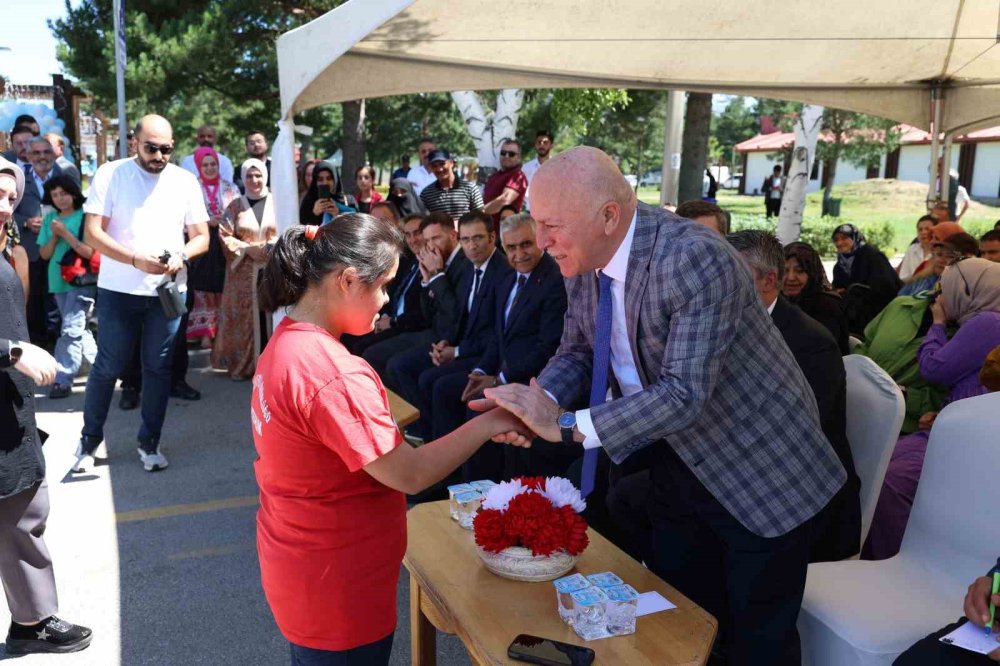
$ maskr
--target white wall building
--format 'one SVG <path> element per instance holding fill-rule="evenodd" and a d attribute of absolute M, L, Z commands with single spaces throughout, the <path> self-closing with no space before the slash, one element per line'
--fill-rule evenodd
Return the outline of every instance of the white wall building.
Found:
<path fill-rule="evenodd" d="M 974 198 L 1000 198 L 1000 126 L 957 137 L 954 141 L 951 152 L 951 167 L 959 172 L 959 181 Z M 931 137 L 927 132 L 904 125 L 901 129 L 900 148 L 881 159 L 878 168 L 864 169 L 841 159 L 837 167 L 835 185 L 871 178 L 892 178 L 927 184 L 929 179 L 930 147 Z M 759 194 L 764 180 L 777 164 L 783 164 L 782 152 L 789 152 L 794 142 L 793 133 L 773 132 L 759 135 L 738 144 L 734 149 L 742 155 L 744 177 L 739 191 L 744 194 Z M 808 188 L 809 193 L 822 189 L 827 164 L 820 164 L 814 168 Z"/>

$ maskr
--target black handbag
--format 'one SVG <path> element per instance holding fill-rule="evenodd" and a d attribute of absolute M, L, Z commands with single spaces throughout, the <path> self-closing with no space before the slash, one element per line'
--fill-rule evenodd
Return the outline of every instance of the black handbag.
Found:
<path fill-rule="evenodd" d="M 60 273 L 63 280 L 74 287 L 89 287 L 97 284 L 101 258 L 99 253 L 95 250 L 89 259 L 84 258 L 71 248 L 63 256 L 60 260 Z M 77 238 L 83 243 L 84 224 L 82 221 Z"/>
<path fill-rule="evenodd" d="M 174 319 L 182 316 L 187 313 L 185 294 L 181 293 L 178 288 L 176 282 L 168 274 L 156 288 L 156 291 L 165 316 L 169 319 Z"/>

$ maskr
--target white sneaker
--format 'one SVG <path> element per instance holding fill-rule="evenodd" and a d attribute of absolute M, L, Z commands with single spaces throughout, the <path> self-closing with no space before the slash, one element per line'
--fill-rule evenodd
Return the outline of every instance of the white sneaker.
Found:
<path fill-rule="evenodd" d="M 159 471 L 166 468 L 169 464 L 167 460 L 160 451 L 158 446 L 155 452 L 150 453 L 140 447 L 136 449 L 146 472 L 152 472 Z"/>
<path fill-rule="evenodd" d="M 81 473 L 86 472 L 94 467 L 95 461 L 93 454 L 97 447 L 85 447 L 82 438 L 78 445 L 75 455 L 75 463 L 71 468 L 71 472 L 76 473 Z"/>

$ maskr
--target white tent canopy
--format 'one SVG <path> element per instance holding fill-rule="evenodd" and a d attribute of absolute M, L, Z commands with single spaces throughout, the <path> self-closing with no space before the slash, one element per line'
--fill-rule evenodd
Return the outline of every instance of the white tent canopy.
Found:
<path fill-rule="evenodd" d="M 939 132 L 964 132 L 995 124 L 1000 115 L 1000 2 L 996 0 L 913 0 L 903 3 L 880 0 L 838 0 L 823 4 L 765 0 L 754 2 L 623 0 L 511 0 L 501 5 L 464 0 L 349 0 L 344 5 L 278 39 L 283 149 L 291 154 L 292 133 L 287 123 L 295 112 L 334 102 L 391 95 L 469 89 L 600 87 L 665 88 L 789 99 L 878 115 L 931 131 L 937 113 Z"/>

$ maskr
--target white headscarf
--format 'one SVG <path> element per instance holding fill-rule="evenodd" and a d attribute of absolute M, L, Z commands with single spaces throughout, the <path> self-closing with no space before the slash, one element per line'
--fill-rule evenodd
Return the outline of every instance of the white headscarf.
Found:
<path fill-rule="evenodd" d="M 16 185 L 16 193 L 17 197 L 13 205 L 15 210 L 22 200 L 25 187 L 25 180 L 23 170 L 17 164 L 10 162 L 2 157 L 0 157 L 0 173 L 9 173 L 14 177 Z"/>
<path fill-rule="evenodd" d="M 245 186 L 247 176 L 249 169 L 254 168 L 258 169 L 262 176 L 264 182 L 264 186 L 262 192 L 262 198 L 267 196 L 269 192 L 267 185 L 269 176 L 267 168 L 264 162 L 255 158 L 248 158 L 241 166 L 241 179 Z"/>

